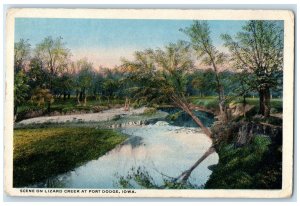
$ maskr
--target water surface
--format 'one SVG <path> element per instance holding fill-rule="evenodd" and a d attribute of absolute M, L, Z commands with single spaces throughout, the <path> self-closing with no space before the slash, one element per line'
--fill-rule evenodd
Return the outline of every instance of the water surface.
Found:
<path fill-rule="evenodd" d="M 81 166 L 71 171 L 35 185 L 35 187 L 53 187 L 76 188 L 120 188 L 119 181 L 120 176 L 125 176 L 132 171 L 140 167 L 145 169 L 148 174 L 152 177 L 156 184 L 161 185 L 165 176 L 176 177 L 193 165 L 212 144 L 211 140 L 197 127 L 193 127 L 190 125 L 178 126 L 169 124 L 175 122 L 157 120 L 148 125 L 130 124 L 124 124 L 118 130 L 127 135 L 128 139 L 122 144 L 113 149 L 105 155 L 100 157 L 96 160 L 92 160 Z M 211 172 L 208 168 L 209 165 L 217 164 L 218 160 L 218 155 L 214 153 L 201 163 L 193 172 L 189 180 L 193 185 L 202 186 L 207 181 Z M 135 188 L 141 188 L 138 184 Z"/>

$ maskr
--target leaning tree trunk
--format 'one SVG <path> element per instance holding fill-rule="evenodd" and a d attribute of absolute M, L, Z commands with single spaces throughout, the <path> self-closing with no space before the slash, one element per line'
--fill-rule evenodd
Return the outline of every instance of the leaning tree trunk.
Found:
<path fill-rule="evenodd" d="M 209 156 L 215 152 L 215 148 L 213 146 L 209 148 L 194 164 L 195 165 L 192 165 L 189 169 L 185 171 L 174 180 L 174 182 L 177 181 L 182 183 L 186 183 L 192 172 L 195 168 Z"/>
<path fill-rule="evenodd" d="M 198 117 L 194 114 L 185 100 L 175 96 L 172 96 L 171 98 L 175 105 L 180 108 L 188 114 L 193 120 L 203 131 L 207 136 L 211 138 L 212 134 L 210 130 L 206 127 Z"/>
<path fill-rule="evenodd" d="M 201 121 L 189 108 L 190 107 L 187 107 L 183 110 L 189 114 L 189 115 L 194 121 L 203 131 L 207 136 L 211 138 L 211 134 L 212 135 L 210 131 Z"/>
<path fill-rule="evenodd" d="M 212 138 L 212 133 L 192 111 L 186 101 L 184 97 L 181 98 L 175 95 L 172 95 L 171 98 L 175 105 L 177 106 L 187 113 L 194 121 L 203 131 L 209 138 Z M 212 154 L 215 152 L 214 145 L 210 147 L 192 166 L 192 167 L 184 172 L 178 177 L 174 179 L 174 182 L 178 182 L 177 181 L 184 183 L 186 182 L 194 169 L 204 160 L 211 154 Z"/>
<path fill-rule="evenodd" d="M 180 176 L 175 179 L 174 182 L 177 182 L 186 183 L 191 174 L 196 167 L 209 156 L 215 152 L 214 146 L 211 146 L 193 165 L 187 170 L 183 172 Z M 209 138 L 212 138 L 212 134 L 210 130 L 205 126 L 197 116 L 193 114 L 193 113 L 189 108 L 188 106 L 184 105 L 182 109 L 190 115 L 190 116 L 194 121 L 203 131 Z"/>

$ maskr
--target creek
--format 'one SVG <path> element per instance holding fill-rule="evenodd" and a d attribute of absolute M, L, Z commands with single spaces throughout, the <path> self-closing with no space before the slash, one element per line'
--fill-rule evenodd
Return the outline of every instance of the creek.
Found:
<path fill-rule="evenodd" d="M 184 113 L 176 109 L 170 108 L 161 110 L 154 114 L 141 117 L 140 115 L 120 117 L 110 122 L 110 127 L 128 136 L 127 140 L 106 154 L 100 157 L 96 160 L 92 160 L 68 172 L 34 185 L 31 187 L 76 188 L 120 188 L 119 182 L 120 176 L 125 176 L 138 168 L 144 168 L 157 185 L 163 184 L 164 174 L 171 177 L 176 177 L 196 162 L 204 153 L 211 146 L 212 142 L 190 118 Z M 215 152 L 202 162 L 192 173 L 189 179 L 189 182 L 200 187 L 204 185 L 212 172 L 208 167 L 218 163 L 218 156 Z M 209 127 L 213 123 L 214 119 L 212 115 L 205 113 L 196 111 L 197 116 Z M 134 188 L 141 188 L 138 184 Z"/>

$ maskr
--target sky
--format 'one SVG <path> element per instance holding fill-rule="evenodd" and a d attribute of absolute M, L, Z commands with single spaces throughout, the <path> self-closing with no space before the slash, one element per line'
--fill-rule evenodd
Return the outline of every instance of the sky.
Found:
<path fill-rule="evenodd" d="M 112 67 L 121 63 L 120 58 L 123 57 L 131 60 L 134 52 L 140 50 L 150 48 L 154 49 L 163 47 L 171 42 L 175 43 L 179 40 L 188 40 L 187 36 L 179 30 L 189 26 L 194 22 L 191 20 L 161 20 L 107 19 L 66 19 L 32 18 L 17 18 L 15 22 L 15 43 L 21 39 L 28 39 L 32 49 L 46 37 L 51 36 L 54 38 L 58 37 L 62 37 L 67 46 L 71 51 L 73 60 L 75 60 L 86 57 L 92 62 L 95 68 L 100 66 L 107 67 Z M 220 49 L 224 49 L 222 40 L 220 39 L 220 35 L 225 33 L 233 35 L 240 31 L 246 21 L 236 21 L 215 20 L 208 21 L 211 31 L 211 37 L 215 46 Z"/>

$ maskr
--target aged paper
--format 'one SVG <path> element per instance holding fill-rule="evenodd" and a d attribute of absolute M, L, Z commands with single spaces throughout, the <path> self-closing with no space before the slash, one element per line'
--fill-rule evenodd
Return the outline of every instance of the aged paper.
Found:
<path fill-rule="evenodd" d="M 291 11 L 279 10 L 218 10 L 134 9 L 9 9 L 7 15 L 6 34 L 5 147 L 5 192 L 14 196 L 78 197 L 119 197 L 254 198 L 282 198 L 291 196 L 293 184 L 294 48 L 294 15 Z M 230 139 L 218 144 L 217 138 L 231 131 Z M 279 159 L 270 158 L 275 150 Z M 208 99 L 216 104 L 210 107 Z M 242 96 L 246 102 L 242 108 Z M 270 33 L 274 29 L 278 34 Z M 235 129 L 229 129 L 233 124 Z"/>

